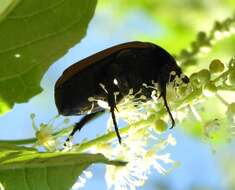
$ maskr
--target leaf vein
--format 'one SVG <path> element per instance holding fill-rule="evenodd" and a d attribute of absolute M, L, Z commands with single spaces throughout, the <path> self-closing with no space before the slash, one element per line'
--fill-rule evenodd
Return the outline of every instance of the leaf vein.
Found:
<path fill-rule="evenodd" d="M 25 167 L 22 169 L 22 170 L 24 174 L 22 175 L 24 176 L 25 186 L 26 186 L 28 190 L 32 190 L 31 189 L 28 183 L 27 176 L 27 171 Z"/>
<path fill-rule="evenodd" d="M 1 54 L 11 51 L 25 47 L 35 43 L 49 38 L 58 35 L 67 31 L 75 25 L 79 23 L 81 20 L 81 19 L 86 12 L 87 12 L 86 7 L 85 9 L 84 7 L 83 12 L 78 20 L 75 21 L 65 27 L 62 27 L 62 29 L 58 31 L 50 33 L 46 35 L 41 37 L 42 38 L 38 38 L 34 40 L 29 41 L 21 45 L 16 46 L 11 48 L 6 49 L 2 51 L 0 51 L 0 55 Z"/>
<path fill-rule="evenodd" d="M 15 46 L 14 48 L 10 48 L 6 50 L 2 51 L 0 51 L 0 54 L 2 54 L 8 51 L 10 51 L 24 47 L 37 42 L 41 40 L 44 40 L 50 37 L 55 36 L 67 31 L 68 30 L 78 23 L 81 19 L 83 14 L 84 16 L 85 12 L 84 10 L 83 13 L 81 15 L 80 19 L 77 20 L 77 21 L 72 23 L 68 26 L 60 31 L 55 32 L 49 35 L 45 36 L 41 38 L 24 44 L 25 45 Z M 31 66 L 27 69 L 21 72 L 14 75 L 9 76 L 1 78 L 0 81 L 1 82 L 14 78 L 19 77 L 24 74 L 28 72 L 40 63 L 35 63 L 35 64 Z M 87 6 L 89 9 L 88 3 Z M 82 9 L 85 10 L 86 10 L 86 8 Z"/>
<path fill-rule="evenodd" d="M 60 6 L 67 1 L 63 0 L 60 0 L 62 1 L 57 2 L 46 8 L 40 10 L 33 13 L 21 16 L 10 16 L 6 19 L 12 20 L 17 19 L 29 18 L 30 17 L 36 16 L 42 13 L 53 10 L 55 8 Z"/>

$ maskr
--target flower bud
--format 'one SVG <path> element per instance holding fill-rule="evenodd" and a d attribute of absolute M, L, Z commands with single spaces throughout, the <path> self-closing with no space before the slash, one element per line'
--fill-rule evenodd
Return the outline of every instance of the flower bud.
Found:
<path fill-rule="evenodd" d="M 218 59 L 214 59 L 210 64 L 209 68 L 210 72 L 215 74 L 223 72 L 225 67 L 224 68 L 224 64 Z"/>
<path fill-rule="evenodd" d="M 198 72 L 198 77 L 201 83 L 205 83 L 209 81 L 210 79 L 210 74 L 209 70 L 205 69 L 202 69 L 202 70 Z"/>
<path fill-rule="evenodd" d="M 190 77 L 190 81 L 192 85 L 196 87 L 200 87 L 201 85 L 199 80 L 198 73 L 193 73 Z"/>
<path fill-rule="evenodd" d="M 217 88 L 214 83 L 210 82 L 206 83 L 203 89 L 203 93 L 206 97 L 210 97 L 215 96 L 213 95 L 217 92 Z"/>
<path fill-rule="evenodd" d="M 159 133 L 160 131 L 160 133 L 164 132 L 167 128 L 167 126 L 166 122 L 160 119 L 158 120 L 156 120 L 154 124 L 154 130 Z"/>

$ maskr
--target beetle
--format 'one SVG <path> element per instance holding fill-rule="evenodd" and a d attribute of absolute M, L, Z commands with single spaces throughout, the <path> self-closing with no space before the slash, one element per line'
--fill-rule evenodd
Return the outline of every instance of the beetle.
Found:
<path fill-rule="evenodd" d="M 121 144 L 121 137 L 119 133 L 115 115 L 116 104 L 129 93 L 130 89 L 136 92 L 144 88 L 142 84 L 151 85 L 153 81 L 157 83 L 160 91 L 160 95 L 163 99 L 165 107 L 172 121 L 172 127 L 176 124 L 167 103 L 166 94 L 166 86 L 171 80 L 171 72 L 174 71 L 177 76 L 181 76 L 182 72 L 175 60 L 166 50 L 155 44 L 148 42 L 133 41 L 117 45 L 104 50 L 75 63 L 66 69 L 57 81 L 55 85 L 55 102 L 59 113 L 65 116 L 76 115 L 85 115 L 80 121 L 75 124 L 73 129 L 66 141 L 67 141 L 88 122 L 103 113 L 104 113 L 104 108 L 100 107 L 98 103 L 89 101 L 90 96 L 107 102 L 109 107 L 117 137 Z M 144 89 L 142 93 L 149 99 L 151 94 L 150 89 Z M 184 83 L 188 83 L 190 79 L 186 76 L 182 79 Z M 115 92 L 120 92 L 115 98 Z"/>

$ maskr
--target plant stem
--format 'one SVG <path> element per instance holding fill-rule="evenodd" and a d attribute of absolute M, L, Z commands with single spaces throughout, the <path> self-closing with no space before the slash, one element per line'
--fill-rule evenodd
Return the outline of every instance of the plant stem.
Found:
<path fill-rule="evenodd" d="M 28 138 L 30 139 L 26 139 L 12 140 L 0 140 L 0 144 L 5 144 L 20 145 L 32 144 L 36 142 L 37 140 L 37 138 Z M 62 136 L 67 134 L 72 130 L 73 126 L 69 126 L 69 127 L 63 129 L 52 134 L 54 136 Z"/>
<path fill-rule="evenodd" d="M 211 81 L 215 83 L 215 82 L 219 81 L 219 80 L 224 78 L 227 77 L 228 73 L 229 75 L 229 70 L 226 71 L 219 76 L 213 80 Z"/>
<path fill-rule="evenodd" d="M 23 145 L 35 143 L 37 140 L 36 138 L 28 138 L 30 139 L 26 139 L 12 140 L 0 140 L 0 144 L 4 144 L 19 145 Z"/>
<path fill-rule="evenodd" d="M 110 133 L 103 135 L 87 142 L 85 142 L 82 144 L 74 145 L 73 148 L 79 152 L 83 152 L 91 148 L 96 146 L 97 144 L 105 142 L 106 143 L 110 141 L 115 138 L 116 138 L 116 133 L 114 132 L 110 132 Z M 123 136 L 127 135 L 130 128 L 133 127 L 137 130 L 143 129 L 144 128 L 150 124 L 154 122 L 153 121 L 161 117 L 165 112 L 165 110 L 162 110 L 155 115 L 151 115 L 146 119 L 148 120 L 141 120 L 133 124 L 127 126 L 121 129 L 120 130 L 120 135 Z"/>

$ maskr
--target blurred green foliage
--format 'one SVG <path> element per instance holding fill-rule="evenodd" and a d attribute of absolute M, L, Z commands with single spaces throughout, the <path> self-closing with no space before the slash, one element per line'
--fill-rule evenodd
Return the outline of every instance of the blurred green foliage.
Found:
<path fill-rule="evenodd" d="M 195 37 L 199 31 L 207 31 L 212 28 L 213 24 L 215 20 L 222 20 L 233 15 L 235 6 L 235 1 L 229 0 L 221 0 L 215 1 L 211 0 L 207 1 L 203 0 L 195 0 L 197 1 L 185 0 L 180 1 L 174 0 L 167 0 L 163 1 L 157 0 L 113 0 L 112 2 L 107 0 L 100 0 L 98 6 L 98 11 L 101 10 L 108 9 L 113 10 L 112 15 L 114 15 L 119 22 L 121 22 L 133 11 L 137 11 L 144 12 L 150 19 L 156 23 L 156 27 L 161 27 L 162 33 L 160 37 L 159 35 L 153 36 L 144 36 L 143 34 L 140 36 L 136 36 L 136 39 L 140 39 L 148 41 L 153 41 L 169 50 L 171 52 L 177 54 L 184 48 L 188 47 Z M 231 44 L 229 42 L 229 46 L 233 46 Z"/>

